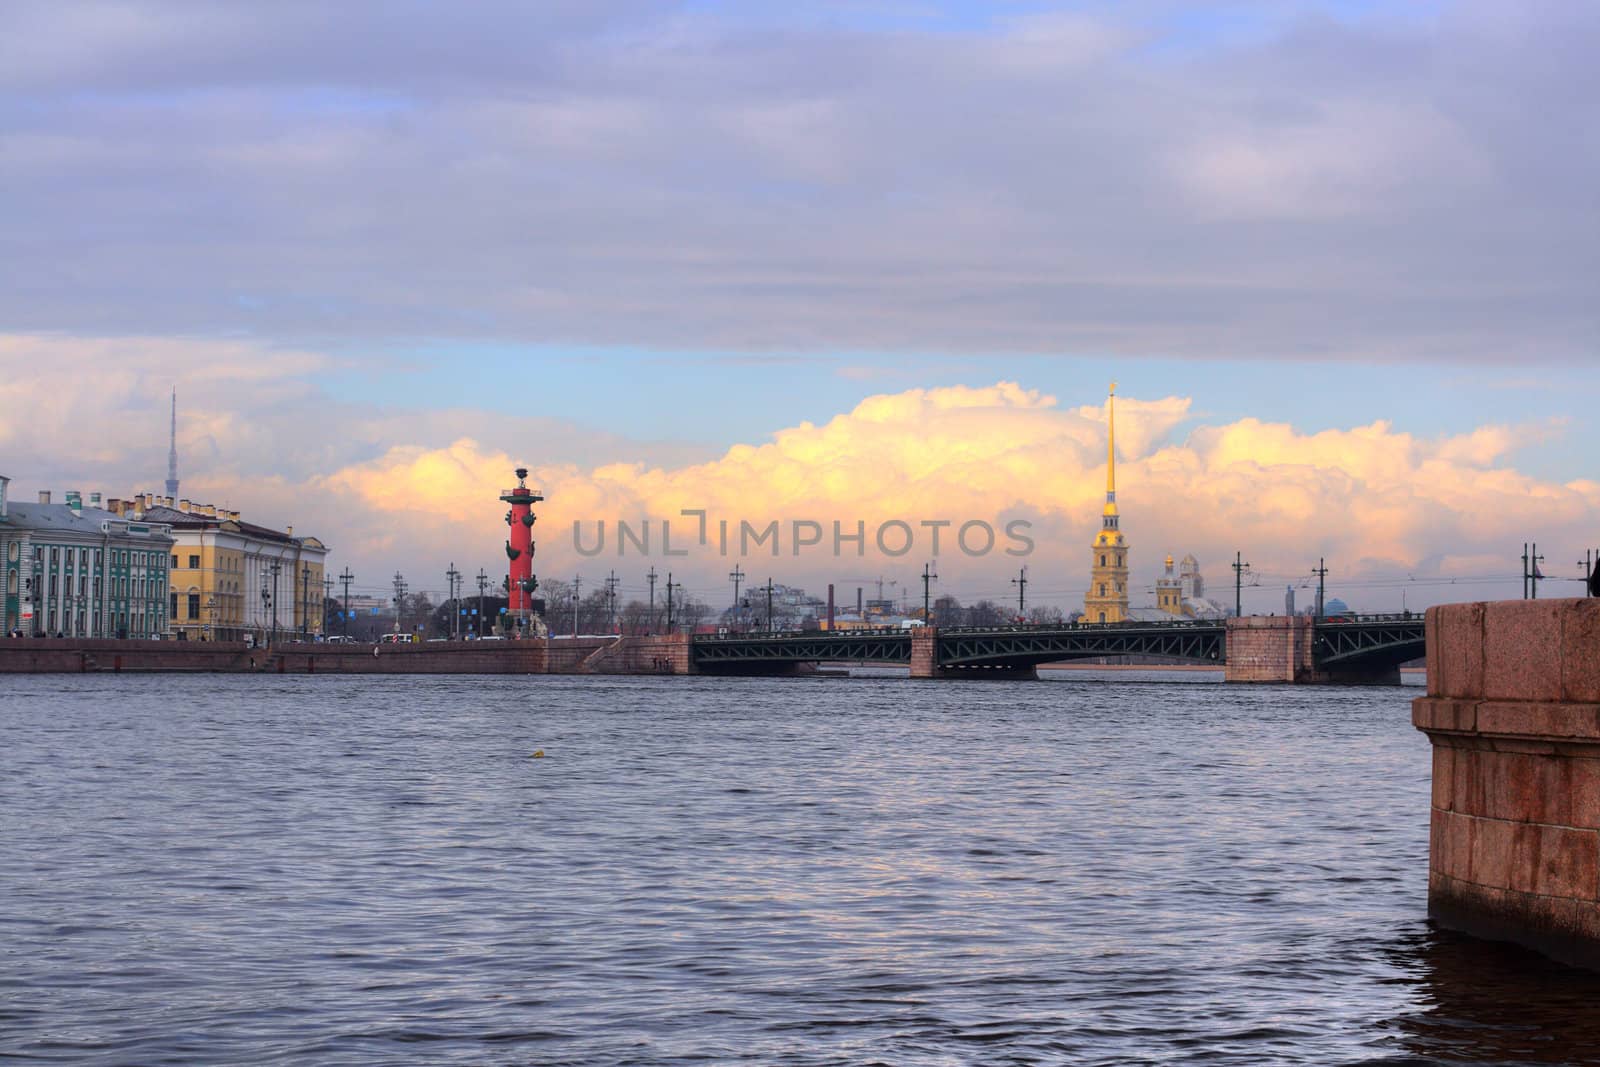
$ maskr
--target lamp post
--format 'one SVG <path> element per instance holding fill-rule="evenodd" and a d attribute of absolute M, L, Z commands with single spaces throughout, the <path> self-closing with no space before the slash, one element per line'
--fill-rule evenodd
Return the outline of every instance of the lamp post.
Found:
<path fill-rule="evenodd" d="M 272 619 L 272 639 L 275 644 L 278 639 L 279 626 L 278 621 L 278 580 L 281 570 L 281 561 L 275 560 L 271 563 L 272 589 L 272 594 L 269 599 Z"/>
<path fill-rule="evenodd" d="M 484 619 L 484 597 L 488 579 L 486 572 L 482 567 L 477 577 L 478 590 L 477 627 L 477 636 L 481 639 L 484 635 L 483 627 Z"/>
<path fill-rule="evenodd" d="M 460 614 L 458 588 L 460 579 L 462 575 L 454 566 L 452 560 L 446 573 L 449 590 L 450 606 L 452 621 L 450 636 L 454 639 L 459 639 L 460 631 Z"/>

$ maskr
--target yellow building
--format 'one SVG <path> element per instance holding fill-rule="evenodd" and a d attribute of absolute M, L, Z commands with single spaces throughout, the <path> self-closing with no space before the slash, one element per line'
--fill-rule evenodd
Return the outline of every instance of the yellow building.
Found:
<path fill-rule="evenodd" d="M 1183 616 L 1187 614 L 1184 607 L 1181 580 L 1175 572 L 1174 560 L 1170 552 L 1165 559 L 1165 569 L 1162 577 L 1157 580 L 1156 586 L 1158 610 L 1174 616 Z"/>
<path fill-rule="evenodd" d="M 314 537 L 295 537 L 292 525 L 283 532 L 241 520 L 240 512 L 144 493 L 130 500 L 110 500 L 109 511 L 171 525 L 173 540 L 170 574 L 170 626 L 176 637 L 188 640 L 242 640 L 248 635 L 259 641 L 314 639 L 323 633 L 325 545 Z"/>
<path fill-rule="evenodd" d="M 1119 527 L 1119 516 L 1116 502 L 1114 468 L 1114 395 L 1115 385 L 1113 381 L 1108 397 L 1108 456 L 1106 502 L 1103 509 L 1102 528 L 1096 536 L 1092 548 L 1090 587 L 1085 599 L 1085 621 L 1093 623 L 1123 622 L 1128 618 L 1128 584 L 1127 544 Z"/>

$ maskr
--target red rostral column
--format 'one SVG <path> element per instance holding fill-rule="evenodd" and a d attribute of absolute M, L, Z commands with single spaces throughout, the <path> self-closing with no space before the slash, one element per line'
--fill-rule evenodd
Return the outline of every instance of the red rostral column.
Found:
<path fill-rule="evenodd" d="M 527 468 L 519 468 L 515 471 L 518 481 L 516 488 L 504 490 L 498 498 L 511 506 L 504 518 L 510 529 L 505 548 L 509 559 L 508 590 L 508 611 L 518 628 L 525 628 L 531 614 L 537 582 L 532 571 L 533 548 L 532 527 L 537 519 L 530 506 L 545 499 L 540 493 L 526 486 Z"/>

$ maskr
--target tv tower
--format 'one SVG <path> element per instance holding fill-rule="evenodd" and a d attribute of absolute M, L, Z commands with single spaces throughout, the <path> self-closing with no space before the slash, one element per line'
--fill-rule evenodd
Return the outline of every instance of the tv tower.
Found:
<path fill-rule="evenodd" d="M 176 501 L 179 491 L 179 482 L 177 470 L 176 433 L 176 392 L 175 387 L 172 392 L 171 405 L 171 427 L 167 477 L 165 485 L 166 495 Z"/>

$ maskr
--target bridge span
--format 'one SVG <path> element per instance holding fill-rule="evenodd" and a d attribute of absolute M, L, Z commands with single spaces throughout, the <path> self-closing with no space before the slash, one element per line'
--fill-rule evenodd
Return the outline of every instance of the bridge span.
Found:
<path fill-rule="evenodd" d="M 801 665 L 834 662 L 909 666 L 912 676 L 934 678 L 1032 677 L 1041 663 L 1130 656 L 1160 663 L 1222 665 L 1228 681 L 1345 684 L 1395 684 L 1400 664 L 1424 655 L 1423 617 L 1410 614 L 1396 616 L 1286 617 L 1269 616 L 1213 621 L 1175 620 L 1171 622 L 1029 626 L 893 629 L 697 635 L 690 642 L 691 669 L 705 674 L 778 674 L 796 671 Z"/>

